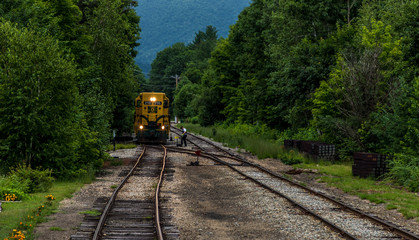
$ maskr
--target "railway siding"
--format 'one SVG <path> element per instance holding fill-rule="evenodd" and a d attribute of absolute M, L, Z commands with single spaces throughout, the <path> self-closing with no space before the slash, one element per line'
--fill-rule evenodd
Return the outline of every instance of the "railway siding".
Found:
<path fill-rule="evenodd" d="M 237 157 L 237 161 L 251 165 L 256 168 L 248 171 L 243 169 L 243 172 L 238 169 L 240 164 L 233 165 L 225 162 L 217 157 L 207 154 L 207 156 L 217 162 L 224 164 L 242 175 L 246 178 L 255 182 L 274 193 L 279 194 L 304 211 L 321 220 L 336 231 L 342 234 L 345 238 L 352 239 L 381 239 L 385 238 L 404 239 L 419 239 L 415 234 L 404 229 L 363 212 L 328 197 L 323 194 L 319 194 L 306 187 L 296 185 L 294 182 L 284 179 L 271 171 L 260 167 L 259 165 L 250 163 L 241 157 Z M 219 147 L 200 137 L 194 137 L 194 142 L 204 142 L 203 145 L 211 145 L 210 149 L 204 149 L 210 152 L 214 152 L 214 148 L 219 148 Z M 228 154 L 233 157 L 236 154 Z M 225 150 L 219 149 L 225 152 Z"/>

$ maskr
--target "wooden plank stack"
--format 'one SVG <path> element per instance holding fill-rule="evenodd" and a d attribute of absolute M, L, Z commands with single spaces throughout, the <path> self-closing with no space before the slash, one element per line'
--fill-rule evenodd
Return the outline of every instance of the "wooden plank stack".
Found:
<path fill-rule="evenodd" d="M 299 150 L 301 152 L 307 153 L 311 157 L 318 159 L 327 159 L 332 160 L 335 158 L 336 154 L 336 150 L 335 145 L 314 141 L 313 141 L 291 140 L 284 140 L 284 144 L 285 148 L 295 148 Z"/>
<path fill-rule="evenodd" d="M 352 167 L 352 173 L 354 176 L 358 176 L 362 178 L 367 178 L 369 177 L 378 178 L 388 172 L 388 158 L 384 155 L 375 153 L 355 152 L 353 156 L 354 163 Z"/>
<path fill-rule="evenodd" d="M 314 144 L 313 155 L 323 159 L 334 160 L 336 156 L 336 149 L 335 145 L 331 144 L 323 143 L 316 143 Z"/>
<path fill-rule="evenodd" d="M 367 178 L 369 177 L 378 178 L 382 176 L 387 173 L 389 169 L 388 164 L 389 158 L 385 155 L 383 155 L 376 153 L 357 152 L 353 154 L 353 159 L 354 163 L 352 166 L 352 173 L 354 176 L 358 176 L 362 178 Z M 311 158 L 318 159 L 334 160 L 336 156 L 336 150 L 335 145 L 314 141 L 290 140 L 284 140 L 284 147 L 288 149 L 294 148 L 301 152 L 308 154 Z"/>
<path fill-rule="evenodd" d="M 284 140 L 284 147 L 287 149 L 293 148 L 294 146 L 294 141 L 296 140 Z"/>
<path fill-rule="evenodd" d="M 299 150 L 300 152 L 301 147 L 301 143 L 304 141 L 298 140 L 284 140 L 284 144 L 285 148 L 289 149 L 294 148 Z"/>

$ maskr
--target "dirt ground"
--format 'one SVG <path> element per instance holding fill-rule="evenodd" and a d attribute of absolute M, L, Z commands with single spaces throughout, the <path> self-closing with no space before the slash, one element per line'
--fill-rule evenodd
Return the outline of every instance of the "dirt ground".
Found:
<path fill-rule="evenodd" d="M 183 155 L 175 154 L 171 154 L 171 162 L 177 166 L 173 182 L 167 182 L 161 192 L 170 192 L 172 202 L 168 204 L 173 210 L 173 220 L 179 231 L 182 239 L 283 239 L 280 232 L 272 226 L 267 226 L 264 222 L 260 220 L 261 216 L 253 212 L 253 208 L 254 204 L 249 204 L 247 195 L 252 195 L 254 185 L 240 184 L 244 179 L 221 166 L 215 165 L 212 161 L 204 160 L 200 160 L 200 166 L 187 166 L 188 160 L 194 160 Z"/>
<path fill-rule="evenodd" d="M 180 233 L 180 239 L 340 239 L 336 236 L 324 237 L 315 237 L 310 234 L 314 231 L 318 231 L 326 236 L 328 232 L 315 222 L 304 222 L 292 223 L 292 219 L 299 214 L 292 211 L 285 201 L 260 188 L 229 170 L 208 160 L 200 159 L 201 166 L 187 166 L 191 161 L 195 161 L 195 157 L 174 153 L 169 153 L 169 161 L 174 167 L 174 178 L 165 182 L 161 190 L 163 196 L 170 200 L 163 206 L 170 210 L 172 224 L 176 226 Z M 76 233 L 83 219 L 82 212 L 91 209 L 96 198 L 102 196 L 109 196 L 113 191 L 111 186 L 120 181 L 119 173 L 125 166 L 104 168 L 104 174 L 98 180 L 85 186 L 71 198 L 61 202 L 59 211 L 55 214 L 50 216 L 48 222 L 40 224 L 35 230 L 36 239 L 70 239 L 71 235 Z M 407 220 L 395 210 L 386 210 L 384 205 L 379 205 L 348 195 L 337 189 L 330 188 L 314 180 L 319 174 L 310 172 L 304 172 L 294 176 L 296 180 L 304 182 L 309 186 L 343 201 L 349 203 L 353 206 L 400 226 L 404 226 L 419 235 L 419 224 L 414 220 Z M 292 168 L 274 159 L 259 160 L 250 158 L 259 164 L 278 172 L 286 172 Z M 111 154 L 123 158 L 128 158 L 136 155 L 134 150 L 119 150 Z M 50 229 L 61 229 L 63 231 L 54 231 Z"/>

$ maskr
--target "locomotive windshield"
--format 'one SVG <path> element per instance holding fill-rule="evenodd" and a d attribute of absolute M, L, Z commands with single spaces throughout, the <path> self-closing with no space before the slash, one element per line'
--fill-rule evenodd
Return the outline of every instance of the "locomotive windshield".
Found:
<path fill-rule="evenodd" d="M 152 105 L 152 102 L 150 101 L 144 101 L 144 105 Z"/>

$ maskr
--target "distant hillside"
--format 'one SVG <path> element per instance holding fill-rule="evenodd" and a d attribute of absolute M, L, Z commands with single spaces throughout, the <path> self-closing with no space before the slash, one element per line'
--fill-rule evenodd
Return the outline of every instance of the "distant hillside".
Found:
<path fill-rule="evenodd" d="M 246 7 L 250 5 L 251 0 L 150 0 L 139 0 L 139 5 L 136 10 L 141 19 L 140 24 L 142 30 L 141 35 L 140 45 L 137 49 L 139 52 L 136 58 L 136 62 L 142 69 L 146 75 L 150 70 L 150 63 L 154 60 L 156 53 L 177 42 L 189 42 L 193 40 L 196 32 L 201 31 L 205 31 L 206 25 L 212 25 L 216 27 L 218 31 L 218 35 L 224 37 L 228 37 L 229 26 L 235 23 L 240 12 Z"/>

